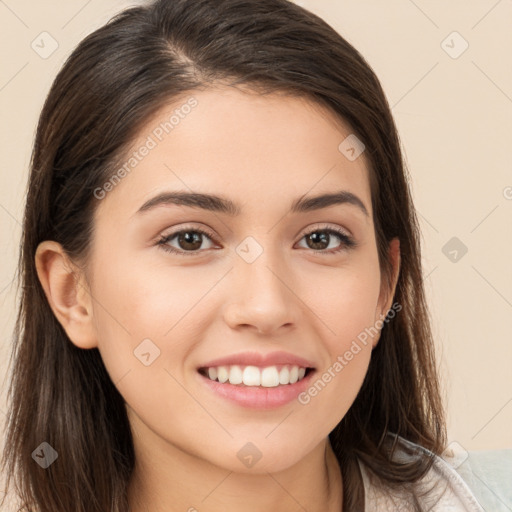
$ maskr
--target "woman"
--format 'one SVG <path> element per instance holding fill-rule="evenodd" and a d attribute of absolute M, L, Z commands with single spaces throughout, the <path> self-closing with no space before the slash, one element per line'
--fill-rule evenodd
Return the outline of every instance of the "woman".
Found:
<path fill-rule="evenodd" d="M 340 511 L 393 510 L 482 510 L 460 477 L 439 457 L 446 445 L 445 426 L 422 279 L 418 229 L 394 122 L 379 82 L 362 56 L 326 23 L 313 14 L 285 0 L 162 0 L 126 11 L 89 36 L 74 51 L 55 80 L 40 117 L 31 166 L 20 263 L 22 297 L 16 328 L 5 461 L 25 510 L 49 511 L 278 510 Z"/>

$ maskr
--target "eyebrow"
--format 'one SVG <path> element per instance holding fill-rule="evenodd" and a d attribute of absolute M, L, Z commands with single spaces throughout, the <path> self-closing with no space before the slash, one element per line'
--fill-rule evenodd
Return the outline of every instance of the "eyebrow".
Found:
<path fill-rule="evenodd" d="M 240 215 L 242 210 L 240 205 L 225 197 L 213 194 L 193 192 L 175 191 L 171 192 L 164 192 L 150 199 L 141 206 L 137 212 L 139 214 L 150 210 L 161 205 L 181 205 L 226 214 L 230 216 L 236 216 Z M 358 196 L 348 191 L 342 190 L 332 193 L 326 193 L 319 195 L 306 198 L 304 195 L 294 201 L 291 206 L 290 212 L 295 213 L 302 213 L 321 209 L 340 204 L 348 204 L 356 207 L 369 218 L 369 214 L 362 200 Z"/>

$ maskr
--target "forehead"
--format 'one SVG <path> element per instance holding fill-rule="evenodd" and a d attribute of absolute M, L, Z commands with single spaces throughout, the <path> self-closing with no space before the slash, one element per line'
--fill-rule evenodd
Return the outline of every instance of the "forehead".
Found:
<path fill-rule="evenodd" d="M 141 129 L 121 164 L 113 170 L 108 191 L 98 206 L 98 215 L 103 211 L 118 215 L 130 216 L 153 195 L 168 190 L 189 190 L 213 193 L 229 197 L 238 204 L 244 205 L 242 213 L 257 213 L 294 200 L 305 194 L 312 195 L 342 189 L 356 194 L 363 199 L 371 217 L 371 201 L 368 170 L 364 152 L 356 159 L 348 159 L 342 150 L 353 137 L 350 127 L 326 108 L 308 99 L 277 93 L 263 95 L 226 86 L 190 92 L 169 104 L 165 104 Z"/>

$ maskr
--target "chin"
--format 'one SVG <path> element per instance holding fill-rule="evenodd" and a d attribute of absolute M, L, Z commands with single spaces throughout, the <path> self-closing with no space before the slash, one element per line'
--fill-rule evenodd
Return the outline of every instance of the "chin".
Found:
<path fill-rule="evenodd" d="M 218 461 L 218 465 L 230 471 L 243 474 L 264 475 L 268 473 L 276 473 L 286 470 L 299 462 L 302 458 L 306 457 L 308 452 L 304 450 L 304 444 L 296 443 L 292 445 L 287 445 L 283 442 L 279 441 L 279 449 L 274 446 L 275 443 L 263 442 L 252 442 L 247 440 L 243 442 L 235 442 L 236 447 L 221 455 Z"/>

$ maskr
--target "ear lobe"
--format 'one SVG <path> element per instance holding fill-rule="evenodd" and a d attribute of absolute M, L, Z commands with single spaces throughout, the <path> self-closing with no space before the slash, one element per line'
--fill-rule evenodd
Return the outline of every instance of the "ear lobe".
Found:
<path fill-rule="evenodd" d="M 53 241 L 45 241 L 40 243 L 36 251 L 35 258 L 36 270 L 49 304 L 57 319 L 66 332 L 70 340 L 79 348 L 88 349 L 96 347 L 97 343 L 93 324 L 92 309 L 92 301 L 82 274 L 71 261 L 60 244 Z"/>

